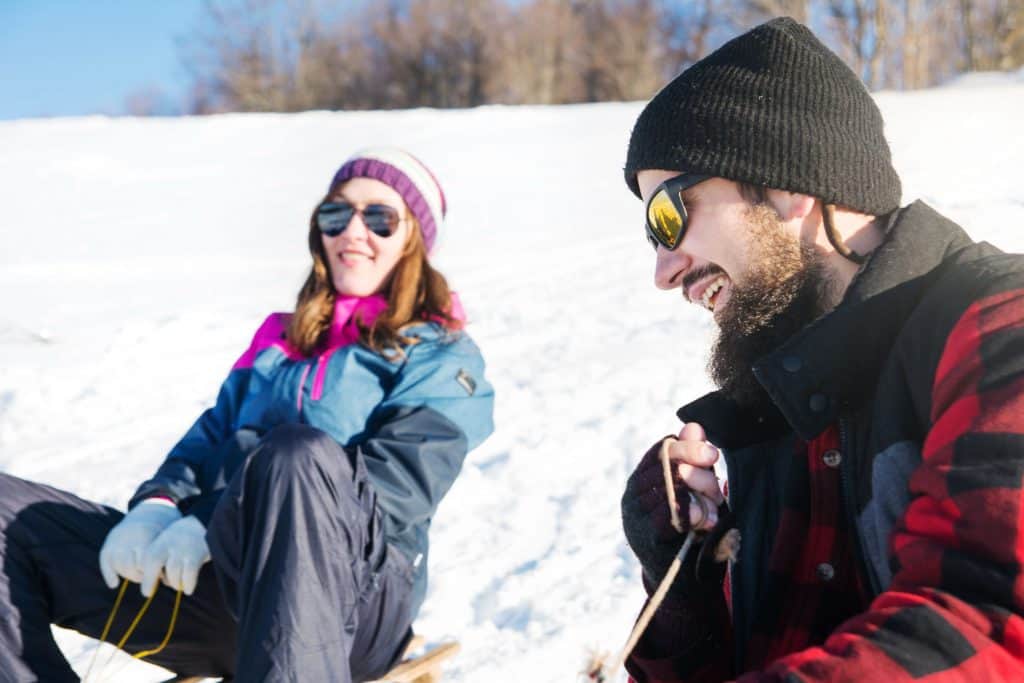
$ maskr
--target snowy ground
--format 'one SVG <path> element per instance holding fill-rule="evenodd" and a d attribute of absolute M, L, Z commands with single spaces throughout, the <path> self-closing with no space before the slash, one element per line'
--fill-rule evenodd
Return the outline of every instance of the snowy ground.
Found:
<path fill-rule="evenodd" d="M 453 683 L 527 680 L 538 683 L 574 680 L 588 646 L 619 648 L 642 601 L 638 569 L 621 535 L 617 504 L 626 477 L 649 442 L 677 429 L 674 408 L 708 389 L 703 370 L 711 329 L 708 315 L 651 285 L 653 256 L 642 235 L 639 204 L 623 186 L 620 171 L 630 127 L 640 103 L 561 107 L 489 107 L 473 110 L 228 116 L 159 120 L 93 118 L 0 122 L 0 406 L 0 468 L 120 507 L 200 411 L 212 402 L 219 383 L 267 311 L 289 308 L 307 267 L 304 245 L 307 216 L 338 163 L 360 146 L 385 142 L 410 148 L 437 171 L 452 207 L 438 262 L 462 296 L 497 390 L 496 432 L 470 459 L 433 525 L 430 592 L 416 626 L 431 639 L 458 637 L 465 647 L 445 678 Z M 929 92 L 879 94 L 906 200 L 922 197 L 982 238 L 1010 251 L 1024 251 L 1024 132 L 1024 76 L 981 74 Z M 57 638 L 82 673 L 95 644 L 63 630 Z M 122 657 L 117 681 L 159 681 L 166 672 Z"/>

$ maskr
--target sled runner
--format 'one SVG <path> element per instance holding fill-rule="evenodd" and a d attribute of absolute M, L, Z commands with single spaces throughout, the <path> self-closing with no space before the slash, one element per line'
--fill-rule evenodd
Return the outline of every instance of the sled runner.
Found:
<path fill-rule="evenodd" d="M 408 653 L 416 651 L 424 645 L 424 638 L 415 635 L 406 651 L 406 658 L 381 678 L 373 683 L 439 683 L 441 679 L 441 664 L 456 655 L 462 646 L 456 641 L 451 641 L 429 648 L 422 655 L 410 657 Z"/>
<path fill-rule="evenodd" d="M 425 644 L 425 639 L 421 636 L 414 636 L 406 651 L 406 657 L 388 673 L 373 683 L 439 683 L 441 679 L 441 664 L 456 655 L 462 646 L 456 641 L 451 641 L 429 648 L 422 654 L 415 656 L 408 654 L 422 648 Z M 207 679 L 200 676 L 175 676 L 164 683 L 199 683 Z"/>

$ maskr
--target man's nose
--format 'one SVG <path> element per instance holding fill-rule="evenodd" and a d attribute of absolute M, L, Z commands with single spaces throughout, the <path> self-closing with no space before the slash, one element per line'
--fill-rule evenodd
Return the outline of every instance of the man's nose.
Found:
<path fill-rule="evenodd" d="M 654 279 L 656 287 L 666 290 L 675 288 L 680 286 L 683 275 L 692 267 L 692 259 L 684 250 L 681 244 L 671 251 L 659 245 L 657 249 Z"/>

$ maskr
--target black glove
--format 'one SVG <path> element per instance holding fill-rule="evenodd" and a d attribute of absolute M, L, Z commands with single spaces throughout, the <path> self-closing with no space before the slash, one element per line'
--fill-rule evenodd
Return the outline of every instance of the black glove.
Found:
<path fill-rule="evenodd" d="M 673 478 L 679 516 L 683 529 L 682 534 L 672 526 L 665 481 L 660 455 L 663 440 L 654 444 L 643 457 L 627 483 L 621 504 L 623 526 L 627 541 L 642 566 L 645 586 L 651 594 L 665 575 L 668 568 L 678 553 L 690 529 L 689 509 L 690 489 L 677 478 Z M 726 565 L 701 561 L 700 581 L 697 580 L 698 557 L 704 542 L 702 534 L 692 545 L 675 580 L 670 588 L 668 596 L 673 601 L 686 601 L 712 590 L 720 589 Z M 724 505 L 719 509 L 720 517 L 727 511 Z M 713 537 L 717 538 L 721 535 L 714 532 Z"/>

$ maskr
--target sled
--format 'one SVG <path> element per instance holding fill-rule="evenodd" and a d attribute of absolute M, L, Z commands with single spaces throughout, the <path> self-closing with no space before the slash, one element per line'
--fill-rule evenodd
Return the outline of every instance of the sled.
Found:
<path fill-rule="evenodd" d="M 385 675 L 371 683 L 439 683 L 441 679 L 441 664 L 456 655 L 462 649 L 458 641 L 451 641 L 429 648 L 422 655 L 409 657 L 409 653 L 419 650 L 426 643 L 421 636 L 416 636 L 411 640 L 406 652 L 406 658 Z"/>
<path fill-rule="evenodd" d="M 409 657 L 409 653 L 417 651 L 425 645 L 425 639 L 421 636 L 414 636 L 406 650 L 406 658 L 381 678 L 370 683 L 439 683 L 441 679 L 441 664 L 456 655 L 461 648 L 460 644 L 456 641 L 447 642 L 428 649 L 423 654 Z M 200 676 L 176 676 L 163 683 L 200 683 L 208 678 Z"/>

